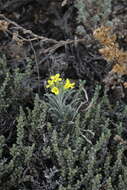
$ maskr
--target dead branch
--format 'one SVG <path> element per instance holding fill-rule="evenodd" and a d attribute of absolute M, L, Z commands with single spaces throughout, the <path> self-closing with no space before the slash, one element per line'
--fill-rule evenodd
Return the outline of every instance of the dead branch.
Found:
<path fill-rule="evenodd" d="M 0 19 L 5 20 L 7 23 L 8 21 L 8 24 L 13 26 L 14 28 L 23 32 L 23 34 L 28 34 L 31 36 L 28 38 L 26 38 L 18 34 L 19 39 L 23 41 L 24 42 L 28 42 L 32 41 L 41 40 L 43 42 L 52 43 L 53 45 L 49 48 L 45 49 L 44 53 L 53 53 L 59 48 L 63 46 L 64 46 L 75 43 L 84 42 L 85 40 L 84 38 L 80 39 L 70 40 L 65 40 L 67 41 L 62 40 L 58 41 L 53 39 L 38 35 L 34 33 L 30 30 L 28 30 L 21 26 L 15 22 L 7 18 L 4 14 L 0 14 Z M 8 33 L 13 35 L 13 31 L 12 33 L 9 28 L 8 28 L 6 32 L 8 32 Z"/>

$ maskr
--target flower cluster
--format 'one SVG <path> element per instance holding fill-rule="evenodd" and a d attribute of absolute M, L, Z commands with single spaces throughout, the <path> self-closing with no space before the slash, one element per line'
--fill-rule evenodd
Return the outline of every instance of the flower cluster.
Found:
<path fill-rule="evenodd" d="M 50 78 L 47 82 L 46 88 L 50 88 L 52 93 L 55 93 L 53 94 L 57 95 L 66 90 L 74 88 L 75 84 L 76 83 L 71 83 L 69 79 L 67 79 L 64 81 L 60 76 L 60 74 L 57 74 L 53 76 L 50 76 Z"/>

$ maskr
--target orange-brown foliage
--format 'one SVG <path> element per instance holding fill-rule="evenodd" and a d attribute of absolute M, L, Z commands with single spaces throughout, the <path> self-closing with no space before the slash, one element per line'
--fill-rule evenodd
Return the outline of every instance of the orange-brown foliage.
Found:
<path fill-rule="evenodd" d="M 107 61 L 111 61 L 115 63 L 115 65 L 113 67 L 111 72 L 117 73 L 118 74 L 123 75 L 127 74 L 127 52 L 120 49 L 118 43 L 116 43 L 116 35 L 114 34 L 112 34 L 112 29 L 111 27 L 107 27 L 103 26 L 95 30 L 93 34 L 94 36 L 103 46 L 99 51 Z"/>

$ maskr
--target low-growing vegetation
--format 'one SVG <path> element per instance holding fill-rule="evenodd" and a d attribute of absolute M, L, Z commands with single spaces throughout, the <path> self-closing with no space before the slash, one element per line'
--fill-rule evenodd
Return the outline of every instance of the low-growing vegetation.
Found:
<path fill-rule="evenodd" d="M 19 2 L 10 0 L 10 1 L 0 3 L 0 71 L 0 190 L 127 190 L 127 131 L 126 127 L 127 123 L 127 70 L 127 51 L 125 43 L 126 39 L 125 32 L 125 23 L 123 20 L 123 31 L 117 30 L 122 21 L 123 16 L 118 17 L 118 12 L 124 9 L 119 1 L 106 0 L 100 1 L 79 0 L 49 1 L 32 0 Z M 122 0 L 122 4 L 126 5 L 126 1 Z"/>

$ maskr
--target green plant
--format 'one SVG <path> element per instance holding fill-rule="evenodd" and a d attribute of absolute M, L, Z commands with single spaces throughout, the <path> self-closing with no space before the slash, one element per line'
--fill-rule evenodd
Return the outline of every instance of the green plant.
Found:
<path fill-rule="evenodd" d="M 92 30 L 98 26 L 98 24 L 105 24 L 109 23 L 109 16 L 111 13 L 111 0 L 97 0 L 99 1 L 93 0 L 75 0 L 75 7 L 76 7 L 78 12 L 77 17 L 77 22 L 80 24 L 77 28 L 77 32 L 80 33 L 81 33 L 84 31 L 80 29 L 82 28 L 80 25 L 84 25 L 84 27 L 88 29 L 85 30 Z"/>
<path fill-rule="evenodd" d="M 0 174 L 0 185 L 3 189 L 8 190 L 18 188 L 20 189 L 20 186 L 23 187 L 23 183 L 29 180 L 30 180 L 31 176 L 27 175 L 23 176 L 23 172 L 24 172 L 26 167 L 28 167 L 30 160 L 31 160 L 34 147 L 34 144 L 33 144 L 29 146 L 24 144 L 24 129 L 26 121 L 25 122 L 25 117 L 24 113 L 22 109 L 20 109 L 20 114 L 17 120 L 18 124 L 17 125 L 17 136 L 16 141 L 12 146 L 9 151 L 10 159 L 8 158 L 4 158 L 5 156 L 3 150 L 2 152 L 0 162 L 1 167 Z M 5 143 L 2 135 L 1 138 L 1 150 L 4 149 L 4 146 L 2 148 L 2 144 L 3 145 L 7 145 L 5 140 Z M 4 141 L 4 144 L 3 143 Z"/>
<path fill-rule="evenodd" d="M 18 190 L 16 189 L 29 190 L 33 189 L 36 190 L 40 189 L 49 190 L 91 190 L 100 188 L 108 190 L 126 190 L 127 165 L 126 162 L 126 138 L 124 138 L 124 130 L 126 126 L 127 119 L 126 116 L 127 110 L 126 105 L 117 104 L 113 109 L 110 105 L 107 96 L 100 97 L 100 87 L 96 87 L 93 98 L 79 110 L 71 125 L 62 123 L 60 125 L 56 120 L 55 125 L 47 115 L 49 107 L 45 101 L 40 99 L 38 95 L 35 97 L 33 109 L 25 109 L 25 113 L 21 107 L 16 122 L 16 131 L 15 138 L 11 144 L 8 144 L 6 136 L 0 136 L 0 187 L 4 190 Z"/>
<path fill-rule="evenodd" d="M 62 78 L 59 78 L 60 76 L 61 75 L 57 74 L 55 76 L 51 76 L 51 80 L 48 80 L 48 84 L 47 87 L 50 88 L 51 88 L 51 92 L 55 94 L 50 94 L 48 93 L 45 95 L 48 99 L 47 103 L 48 107 L 48 111 L 52 118 L 53 122 L 57 123 L 57 125 L 66 124 L 73 124 L 73 120 L 74 120 L 78 113 L 78 110 L 81 103 L 81 99 L 80 94 L 78 91 L 76 94 L 76 90 L 73 89 L 75 84 L 76 83 L 71 83 L 69 79 L 66 79 L 66 81 L 62 80 Z M 58 75 L 58 77 L 56 76 Z M 73 100 L 72 98 L 73 96 Z"/>
<path fill-rule="evenodd" d="M 6 63 L 5 57 L 0 60 L 0 73 L 1 77 L 0 84 L 0 115 L 0 128 L 1 132 L 0 139 L 0 188 L 3 190 L 30 190 L 32 189 L 37 190 L 41 189 L 48 190 L 96 190 L 100 189 L 109 190 L 126 190 L 127 185 L 126 180 L 127 176 L 126 137 L 127 108 L 126 104 L 119 102 L 112 107 L 106 95 L 100 97 L 101 86 L 96 86 L 94 95 L 90 101 L 87 96 L 84 87 L 84 81 L 79 81 L 79 87 L 73 88 L 75 83 L 71 83 L 70 80 L 63 80 L 59 75 L 50 77 L 47 86 L 52 89 L 41 100 L 37 94 L 33 99 L 34 99 L 32 106 L 28 108 L 24 102 L 27 94 L 32 93 L 32 89 L 24 85 L 24 80 L 28 79 L 31 75 L 32 70 L 30 64 L 25 72 L 18 69 L 10 70 Z M 52 90 L 55 86 L 57 91 Z M 18 91 L 16 94 L 16 87 Z M 26 94 L 23 93 L 25 89 Z"/>
<path fill-rule="evenodd" d="M 124 113 L 123 117 L 125 117 L 126 108 L 122 108 L 117 105 L 113 112 L 117 115 L 115 119 L 117 122 L 116 126 L 113 122 L 114 117 L 107 96 L 105 96 L 102 98 L 99 97 L 100 88 L 97 87 L 93 98 L 89 106 L 81 113 L 76 118 L 73 124 L 73 129 L 75 129 L 75 133 L 69 133 L 65 136 L 64 134 L 65 126 L 61 124 L 59 127 L 59 130 L 55 128 L 50 124 L 47 125 L 47 135 L 48 145 L 43 147 L 42 154 L 46 156 L 48 159 L 52 160 L 56 173 L 52 179 L 50 170 L 47 177 L 48 183 L 51 189 L 53 178 L 56 185 L 54 189 L 62 190 L 66 189 L 67 190 L 94 190 L 92 189 L 98 190 L 99 188 L 111 190 L 120 190 L 122 186 L 124 190 L 126 190 L 126 165 L 124 159 L 126 160 L 124 153 L 126 150 L 126 142 L 122 141 L 118 141 L 113 137 L 117 134 L 120 135 L 122 140 L 123 127 L 120 122 L 124 123 L 124 118 L 122 121 L 119 111 L 120 108 L 123 114 Z M 88 142 L 83 136 L 84 134 L 91 143 Z M 89 129 L 93 134 L 89 133 Z M 115 128 L 110 126 L 115 125 Z"/>

